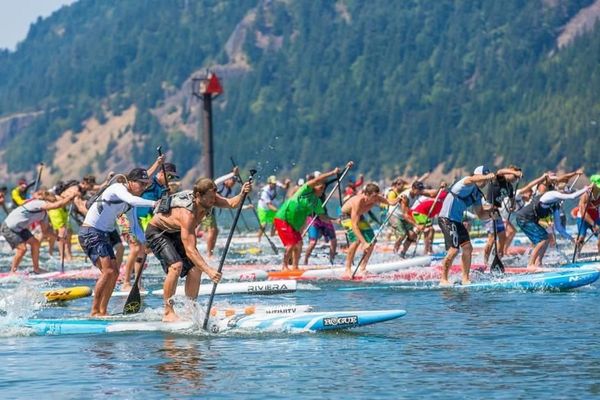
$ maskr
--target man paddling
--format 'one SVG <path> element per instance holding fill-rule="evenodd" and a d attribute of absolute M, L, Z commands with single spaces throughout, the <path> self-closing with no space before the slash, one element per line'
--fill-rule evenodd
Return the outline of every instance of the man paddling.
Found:
<path fill-rule="evenodd" d="M 345 202 L 342 208 L 341 224 L 345 228 L 350 245 L 348 249 L 345 265 L 345 276 L 349 278 L 352 276 L 352 265 L 356 252 L 360 247 L 365 253 L 365 254 L 359 266 L 358 275 L 362 275 L 366 273 L 366 266 L 374 248 L 371 244 L 375 236 L 371 227 L 364 217 L 373 207 L 380 203 L 384 203 L 390 205 L 396 205 L 400 200 L 399 196 L 396 200 L 389 200 L 381 195 L 379 186 L 375 183 L 369 183 L 358 193 Z"/>
<path fill-rule="evenodd" d="M 107 306 L 113 291 L 119 275 L 119 269 L 110 236 L 111 232 L 115 230 L 116 219 L 123 213 L 127 215 L 132 231 L 140 242 L 146 241 L 135 211 L 135 207 L 154 207 L 155 201 L 139 197 L 150 183 L 150 179 L 146 170 L 142 168 L 134 168 L 127 175 L 123 183 L 118 182 L 110 184 L 89 201 L 92 202 L 79 232 L 79 244 L 95 266 L 100 269 L 101 275 L 96 284 L 91 312 L 91 316 L 107 316 Z"/>
<path fill-rule="evenodd" d="M 540 225 L 540 220 L 554 216 L 554 226 L 561 235 L 565 237 L 570 237 L 560 222 L 560 207 L 563 200 L 576 199 L 583 195 L 587 191 L 591 190 L 594 185 L 590 185 L 578 191 L 568 194 L 553 190 L 550 190 L 540 195 L 535 195 L 529 203 L 517 212 L 517 224 L 520 228 L 535 246 L 530 256 L 528 263 L 527 268 L 534 270 L 542 266 L 544 256 L 549 244 L 549 234 L 546 229 Z"/>
<path fill-rule="evenodd" d="M 600 233 L 600 214 L 599 210 L 600 206 L 600 175 L 592 175 L 589 180 L 593 186 L 591 192 L 586 192 L 580 197 L 576 215 L 577 219 L 578 235 L 578 239 L 576 244 L 579 252 L 585 242 L 588 229 L 590 229 L 594 235 L 598 236 Z M 600 240 L 598 240 L 597 245 L 599 256 L 600 254 Z"/>
<path fill-rule="evenodd" d="M 205 272 L 215 284 L 220 281 L 221 273 L 210 267 L 198 251 L 195 231 L 205 217 L 211 214 L 213 207 L 226 208 L 236 208 L 242 200 L 243 194 L 251 192 L 251 183 L 245 183 L 242 187 L 240 194 L 231 198 L 226 198 L 217 194 L 217 186 L 210 178 L 201 178 L 196 181 L 192 190 L 187 190 L 176 193 L 161 201 L 146 229 L 147 244 L 160 262 L 167 276 L 164 283 L 164 309 L 163 322 L 173 322 L 179 319 L 174 309 L 172 298 L 175 294 L 179 277 L 186 277 L 185 293 L 188 298 L 195 300 L 198 296 L 202 272 Z"/>
<path fill-rule="evenodd" d="M 465 211 L 472 206 L 479 218 L 490 218 L 490 212 L 483 209 L 482 204 L 483 195 L 480 189 L 497 176 L 484 166 L 479 166 L 474 171 L 473 175 L 463 178 L 452 185 L 448 190 L 448 194 L 444 201 L 438 223 L 444 236 L 447 254 L 443 261 L 443 270 L 439 285 L 449 285 L 448 274 L 451 266 L 460 249 L 462 249 L 462 284 L 470 284 L 469 276 L 473 249 L 468 231 L 462 222 Z"/>
<path fill-rule="evenodd" d="M 5 238 L 11 247 L 15 252 L 11 265 L 11 272 L 15 273 L 27 250 L 27 244 L 31 249 L 31 255 L 33 266 L 33 272 L 37 274 L 47 272 L 39 267 L 39 258 L 40 242 L 33 235 L 29 229 L 30 224 L 39 222 L 43 234 L 48 234 L 49 228 L 47 212 L 54 209 L 58 209 L 62 207 L 72 200 L 76 195 L 72 194 L 59 200 L 52 194 L 45 190 L 41 190 L 34 193 L 34 198 L 31 200 L 14 209 L 7 217 L 0 227 L 0 232 Z"/>
<path fill-rule="evenodd" d="M 310 180 L 300 187 L 295 194 L 284 203 L 275 214 L 274 225 L 281 240 L 285 248 L 282 265 L 282 270 L 288 270 L 290 261 L 291 260 L 293 270 L 299 270 L 299 261 L 302 249 L 302 236 L 301 231 L 308 217 L 312 214 L 320 216 L 326 220 L 330 219 L 326 217 L 321 198 L 325 190 L 328 178 L 335 176 L 341 171 L 338 167 L 326 173 L 322 173 L 317 177 Z M 347 165 L 348 169 L 352 167 L 353 163 L 351 160 Z"/>

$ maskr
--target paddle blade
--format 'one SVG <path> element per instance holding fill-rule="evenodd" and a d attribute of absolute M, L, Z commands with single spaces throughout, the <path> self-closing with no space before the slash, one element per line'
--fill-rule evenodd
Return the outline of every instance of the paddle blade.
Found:
<path fill-rule="evenodd" d="M 505 272 L 505 268 L 502 262 L 498 256 L 496 254 L 495 256 L 490 267 L 491 272 L 499 273 L 503 273 Z"/>
<path fill-rule="evenodd" d="M 137 313 L 140 311 L 142 303 L 140 292 L 136 281 L 136 283 L 132 288 L 129 294 L 123 309 L 123 314 L 132 314 Z"/>

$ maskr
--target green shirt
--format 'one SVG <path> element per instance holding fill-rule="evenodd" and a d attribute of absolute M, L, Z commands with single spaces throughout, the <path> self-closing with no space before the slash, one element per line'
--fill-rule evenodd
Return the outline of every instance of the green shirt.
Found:
<path fill-rule="evenodd" d="M 292 197 L 285 201 L 276 213 L 275 218 L 285 221 L 297 231 L 299 231 L 305 223 L 309 215 L 314 214 L 320 215 L 325 213 L 321 200 L 316 197 L 313 188 L 304 183 Z"/>

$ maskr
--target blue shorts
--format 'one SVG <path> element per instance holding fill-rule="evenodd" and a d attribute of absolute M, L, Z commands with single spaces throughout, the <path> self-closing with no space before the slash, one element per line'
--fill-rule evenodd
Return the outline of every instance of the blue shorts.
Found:
<path fill-rule="evenodd" d="M 81 227 L 78 236 L 80 245 L 86 254 L 95 265 L 100 257 L 108 257 L 112 259 L 116 259 L 110 239 L 110 232 L 105 232 L 92 227 Z"/>
<path fill-rule="evenodd" d="M 492 221 L 495 221 L 497 234 L 505 231 L 505 225 L 503 219 L 498 219 L 500 220 L 489 220 L 486 224 L 485 226 L 488 234 L 493 234 L 494 230 L 492 223 Z"/>
<path fill-rule="evenodd" d="M 588 229 L 592 230 L 592 226 L 586 221 L 581 218 L 577 218 L 577 222 L 578 234 L 581 237 L 585 237 Z M 597 225 L 600 225 L 600 218 L 593 222 Z"/>
<path fill-rule="evenodd" d="M 332 240 L 336 238 L 335 230 L 332 223 L 323 221 L 320 219 L 318 217 L 310 227 L 308 233 L 309 241 L 317 241 L 320 237 L 324 237 L 326 241 Z"/>
<path fill-rule="evenodd" d="M 540 225 L 536 222 L 531 221 L 517 218 L 517 224 L 518 226 L 534 245 L 536 245 L 541 242 L 548 239 L 548 232 Z"/>

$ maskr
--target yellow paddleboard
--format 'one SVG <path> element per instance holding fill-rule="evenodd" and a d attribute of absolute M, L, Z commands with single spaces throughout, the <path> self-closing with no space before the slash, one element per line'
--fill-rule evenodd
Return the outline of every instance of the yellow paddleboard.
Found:
<path fill-rule="evenodd" d="M 251 248 L 237 250 L 236 252 L 240 254 L 245 254 L 256 255 L 261 253 L 262 251 L 262 249 L 257 247 L 249 247 Z"/>
<path fill-rule="evenodd" d="M 54 301 L 61 301 L 72 300 L 76 299 L 90 296 L 92 293 L 92 288 L 85 286 L 79 286 L 75 287 L 67 288 L 62 288 L 45 291 L 44 294 L 49 302 Z"/>

